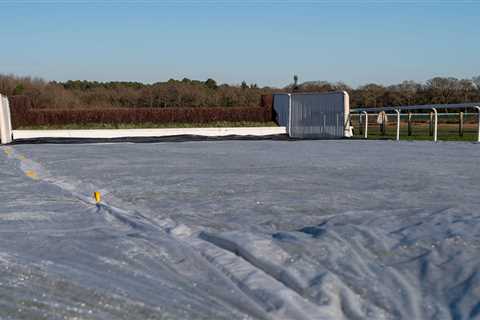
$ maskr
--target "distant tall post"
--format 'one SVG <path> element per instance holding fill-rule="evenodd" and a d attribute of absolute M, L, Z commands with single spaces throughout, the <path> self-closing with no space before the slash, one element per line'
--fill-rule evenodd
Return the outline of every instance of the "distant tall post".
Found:
<path fill-rule="evenodd" d="M 298 90 L 299 89 L 298 84 L 298 79 L 299 81 L 298 75 L 294 75 L 294 79 L 293 90 L 294 92 Z"/>

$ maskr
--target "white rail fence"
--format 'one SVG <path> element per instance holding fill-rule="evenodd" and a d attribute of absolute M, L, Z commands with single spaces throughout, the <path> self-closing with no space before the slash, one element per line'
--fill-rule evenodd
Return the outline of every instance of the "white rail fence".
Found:
<path fill-rule="evenodd" d="M 477 115 L 477 127 L 476 138 L 477 142 L 480 142 L 480 103 L 467 103 L 465 104 L 449 104 L 429 105 L 407 106 L 391 107 L 369 108 L 361 108 L 351 109 L 349 116 L 356 115 L 360 117 L 360 123 L 363 116 L 365 118 L 363 131 L 363 135 L 366 140 L 368 137 L 368 119 L 369 115 L 377 115 L 383 112 L 394 112 L 396 116 L 396 141 L 400 140 L 400 128 L 402 111 L 416 111 L 431 110 L 433 113 L 433 141 L 438 141 L 438 123 L 439 109 L 458 110 L 475 110 Z M 446 115 L 450 113 L 442 113 Z"/>

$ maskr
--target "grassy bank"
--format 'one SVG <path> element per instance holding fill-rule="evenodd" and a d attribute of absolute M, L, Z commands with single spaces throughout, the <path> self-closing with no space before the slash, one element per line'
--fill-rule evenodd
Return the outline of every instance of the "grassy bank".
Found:
<path fill-rule="evenodd" d="M 14 129 L 19 130 L 61 130 L 100 129 L 133 129 L 156 128 L 205 128 L 214 127 L 212 128 L 221 127 L 276 127 L 277 125 L 273 122 L 256 122 L 242 121 L 240 122 L 222 122 L 200 123 L 151 123 L 129 124 L 116 124 L 96 123 L 82 124 L 52 125 L 30 126 L 21 126 Z"/>

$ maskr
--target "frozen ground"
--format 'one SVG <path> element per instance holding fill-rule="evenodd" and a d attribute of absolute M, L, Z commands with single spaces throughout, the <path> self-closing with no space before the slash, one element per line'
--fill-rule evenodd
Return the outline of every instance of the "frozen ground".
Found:
<path fill-rule="evenodd" d="M 19 145 L 0 148 L 0 319 L 397 319 L 479 319 L 480 312 L 480 144 L 452 143 L 369 141 L 217 141 L 147 144 Z M 93 191 L 102 191 L 103 203 L 96 207 L 91 196 Z"/>

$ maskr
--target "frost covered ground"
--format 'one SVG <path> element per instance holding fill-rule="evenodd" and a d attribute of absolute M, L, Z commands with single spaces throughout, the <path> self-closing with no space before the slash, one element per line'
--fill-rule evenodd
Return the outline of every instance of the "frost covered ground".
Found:
<path fill-rule="evenodd" d="M 0 319 L 479 319 L 480 312 L 480 145 L 471 143 L 450 143 L 371 141 L 217 141 L 143 144 L 124 143 L 75 145 L 17 145 L 0 148 Z M 102 192 L 102 205 L 96 206 L 91 195 L 95 191 Z"/>

